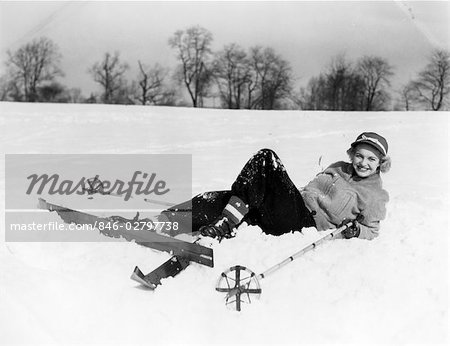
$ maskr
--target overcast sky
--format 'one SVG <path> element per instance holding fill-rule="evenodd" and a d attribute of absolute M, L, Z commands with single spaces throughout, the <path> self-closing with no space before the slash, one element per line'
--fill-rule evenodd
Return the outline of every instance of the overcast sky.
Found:
<path fill-rule="evenodd" d="M 219 50 L 226 44 L 234 42 L 246 48 L 256 45 L 272 47 L 291 63 L 298 85 L 306 85 L 310 77 L 319 74 L 336 54 L 345 53 L 348 59 L 353 60 L 365 55 L 377 55 L 387 58 L 395 68 L 394 87 L 409 81 L 426 63 L 426 59 L 433 48 L 450 48 L 449 35 L 449 1 L 291 1 L 287 2 L 231 1 L 208 2 L 174 1 L 107 1 L 103 2 L 81 1 L 50 2 L 30 1 L 0 1 L 0 47 L 1 71 L 4 71 L 4 62 L 7 50 L 13 51 L 36 37 L 47 36 L 57 43 L 63 56 L 62 67 L 66 75 L 61 81 L 69 87 L 80 87 L 87 97 L 91 91 L 100 91 L 87 70 L 107 52 L 119 51 L 122 59 L 132 67 L 128 80 L 135 79 L 138 59 L 149 65 L 157 62 L 170 68 L 175 65 L 174 51 L 168 47 L 168 39 L 176 30 L 199 24 L 213 33 L 213 50 Z"/>

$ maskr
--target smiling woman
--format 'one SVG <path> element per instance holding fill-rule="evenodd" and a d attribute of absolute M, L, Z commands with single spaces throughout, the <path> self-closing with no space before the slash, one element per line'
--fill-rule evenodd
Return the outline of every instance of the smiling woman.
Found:
<path fill-rule="evenodd" d="M 276 153 L 269 149 L 262 149 L 250 158 L 232 185 L 231 190 L 205 193 L 195 196 L 192 200 L 192 231 L 198 231 L 205 236 L 216 237 L 220 239 L 232 237 L 236 228 L 245 221 L 249 224 L 259 226 L 265 234 L 279 235 L 309 227 L 315 227 L 320 231 L 331 229 L 353 220 L 353 226 L 341 233 L 344 238 L 356 237 L 370 240 L 378 236 L 381 221 L 387 216 L 385 206 L 389 199 L 388 193 L 383 189 L 380 173 L 389 171 L 390 161 L 387 155 L 388 145 L 385 138 L 373 132 L 363 132 L 352 144 L 348 151 L 351 162 L 336 162 L 320 173 L 302 189 L 297 189 Z M 177 206 L 162 213 L 172 221 L 177 218 L 176 209 L 182 206 Z"/>
<path fill-rule="evenodd" d="M 387 156 L 388 144 L 385 138 L 375 133 L 371 132 L 361 134 L 351 146 L 347 153 L 349 156 L 356 173 L 361 177 L 367 177 L 375 173 L 380 173 L 378 172 L 386 173 L 390 170 L 391 164 L 391 160 L 389 156 Z"/>
<path fill-rule="evenodd" d="M 362 178 L 365 178 L 377 172 L 380 166 L 380 156 L 373 148 L 366 144 L 361 144 L 356 148 L 354 149 L 354 153 L 351 157 L 352 164 L 355 171 L 358 176 Z"/>

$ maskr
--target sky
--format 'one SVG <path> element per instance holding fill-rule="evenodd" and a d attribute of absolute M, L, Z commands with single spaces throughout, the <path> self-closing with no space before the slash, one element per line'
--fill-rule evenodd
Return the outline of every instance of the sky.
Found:
<path fill-rule="evenodd" d="M 62 56 L 61 67 L 65 75 L 60 81 L 69 87 L 81 88 L 85 96 L 101 90 L 87 70 L 96 62 L 100 61 L 105 53 L 118 51 L 122 60 L 129 64 L 128 81 L 137 77 L 138 59 L 149 66 L 157 63 L 173 69 L 176 64 L 175 53 L 168 45 L 168 40 L 176 30 L 185 29 L 194 25 L 201 25 L 213 34 L 213 50 L 219 50 L 228 43 L 236 43 L 246 49 L 256 45 L 273 48 L 292 65 L 296 87 L 305 86 L 310 78 L 324 70 L 334 56 L 344 54 L 352 62 L 364 55 L 376 55 L 386 58 L 394 67 L 393 89 L 398 88 L 414 77 L 425 65 L 430 52 L 435 48 L 450 49 L 449 31 L 450 4 L 446 1 L 277 1 L 272 2 L 252 1 L 95 1 L 0 1 L 0 72 L 4 73 L 7 50 L 12 52 L 33 39 L 45 36 L 51 39 L 59 46 Z"/>

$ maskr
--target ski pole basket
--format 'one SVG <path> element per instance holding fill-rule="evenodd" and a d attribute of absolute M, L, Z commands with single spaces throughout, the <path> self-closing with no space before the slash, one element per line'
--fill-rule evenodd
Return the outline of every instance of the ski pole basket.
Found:
<path fill-rule="evenodd" d="M 234 307 L 236 311 L 241 311 L 241 303 L 251 303 L 251 295 L 258 299 L 262 291 L 256 274 L 244 266 L 236 265 L 223 272 L 219 278 L 216 287 L 216 291 L 227 293 L 225 300 L 226 300 L 226 305 L 232 308 Z"/>

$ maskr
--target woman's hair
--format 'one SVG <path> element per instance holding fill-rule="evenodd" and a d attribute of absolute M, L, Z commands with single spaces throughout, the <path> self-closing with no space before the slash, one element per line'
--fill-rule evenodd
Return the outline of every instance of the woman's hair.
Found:
<path fill-rule="evenodd" d="M 391 158 L 388 156 L 383 154 L 377 150 L 378 154 L 379 152 L 380 160 L 380 164 L 379 168 L 378 168 L 381 173 L 386 173 L 390 170 L 391 166 Z M 350 147 L 347 151 L 347 153 L 351 160 L 353 160 L 353 158 L 356 152 L 356 146 L 352 146 L 354 147 Z"/>

